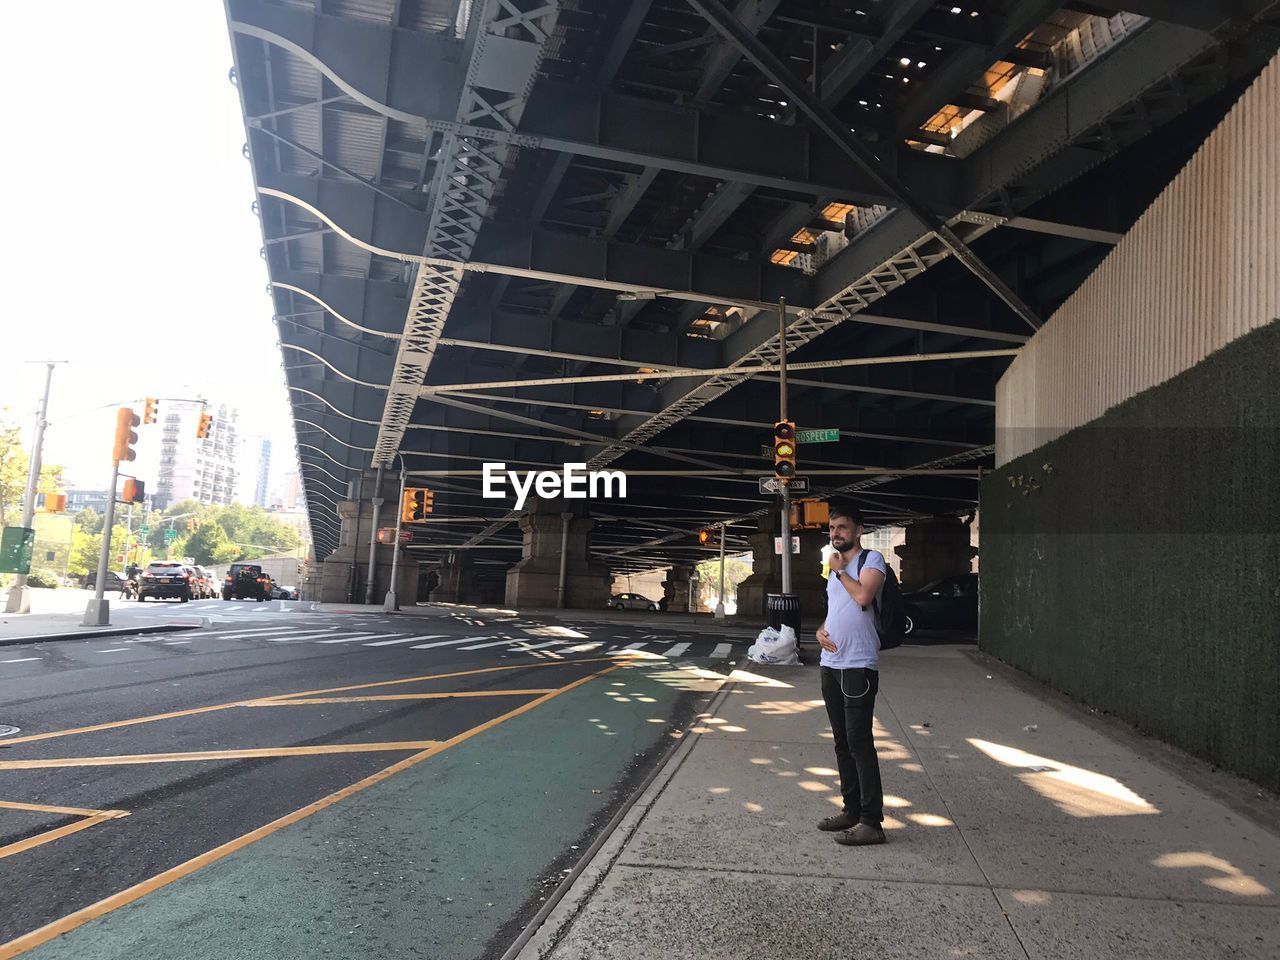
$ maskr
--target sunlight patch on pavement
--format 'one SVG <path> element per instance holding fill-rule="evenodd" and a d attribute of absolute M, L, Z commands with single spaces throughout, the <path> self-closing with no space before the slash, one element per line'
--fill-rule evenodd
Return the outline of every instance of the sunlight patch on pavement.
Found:
<path fill-rule="evenodd" d="M 1025 771 L 1017 774 L 1018 778 L 1069 815 L 1082 818 L 1110 816 L 1153 815 L 1161 811 L 1118 780 L 1107 775 L 1028 753 L 1017 748 L 969 737 L 969 743 L 992 759 L 1008 767 Z"/>

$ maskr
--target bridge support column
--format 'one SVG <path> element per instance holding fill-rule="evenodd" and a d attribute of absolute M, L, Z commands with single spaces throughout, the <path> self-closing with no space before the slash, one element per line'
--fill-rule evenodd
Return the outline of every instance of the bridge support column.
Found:
<path fill-rule="evenodd" d="M 439 581 L 430 593 L 430 600 L 434 602 L 469 604 L 497 604 L 503 601 L 502 582 L 494 568 L 476 565 L 474 555 L 468 551 L 458 551 L 449 555 L 439 568 Z"/>
<path fill-rule="evenodd" d="M 562 517 L 567 505 L 561 501 L 539 500 L 521 516 L 520 525 L 523 536 L 522 559 L 508 570 L 506 578 L 505 605 L 516 608 L 557 608 L 561 566 L 561 548 L 563 543 L 565 580 L 564 606 L 568 608 L 604 608 L 610 595 L 612 577 L 605 568 L 592 562 L 588 554 L 588 538 L 595 521 L 575 514 L 567 520 Z"/>
<path fill-rule="evenodd" d="M 901 588 L 905 591 L 916 590 L 938 579 L 968 573 L 971 567 L 971 561 L 978 551 L 970 545 L 971 532 L 969 525 L 954 517 L 936 517 L 917 520 L 905 527 L 905 542 L 894 549 L 902 562 Z"/>
<path fill-rule="evenodd" d="M 365 471 L 362 488 L 359 480 L 354 480 L 349 487 L 349 494 L 359 493 L 360 500 L 348 499 L 338 503 L 336 512 L 341 525 L 338 547 L 321 563 L 320 601 L 334 603 L 363 603 L 368 572 L 369 544 L 373 514 L 371 499 L 375 494 L 376 471 Z M 402 549 L 397 568 L 396 595 L 401 606 L 417 603 L 418 562 Z M 374 596 L 379 606 L 390 585 L 393 544 L 376 545 Z M 388 473 L 378 494 L 384 498 L 381 520 L 392 519 L 384 525 L 394 528 L 394 514 L 399 496 L 399 479 L 394 473 Z"/>
<path fill-rule="evenodd" d="M 739 584 L 737 592 L 737 616 L 763 622 L 766 616 L 767 593 L 781 593 L 781 556 L 774 551 L 774 540 L 780 533 L 780 519 L 776 514 L 762 519 L 760 530 L 748 538 L 753 556 L 753 573 Z M 792 535 L 800 537 L 800 553 L 793 555 L 793 594 L 800 596 L 805 627 L 812 622 L 815 630 L 825 615 L 826 605 L 826 585 L 821 575 L 822 547 L 829 542 L 826 532 L 815 530 L 803 530 Z"/>
<path fill-rule="evenodd" d="M 663 598 L 666 603 L 666 612 L 681 613 L 689 612 L 695 608 L 693 593 L 697 581 L 694 567 L 689 565 L 674 565 L 663 582 Z"/>

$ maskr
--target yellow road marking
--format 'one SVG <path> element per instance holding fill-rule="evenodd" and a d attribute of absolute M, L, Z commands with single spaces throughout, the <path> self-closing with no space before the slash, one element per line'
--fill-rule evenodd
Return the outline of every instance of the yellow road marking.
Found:
<path fill-rule="evenodd" d="M 93 809 L 66 807 L 7 801 L 0 801 L 0 808 L 86 817 L 98 816 L 111 811 L 105 811 Z"/>
<path fill-rule="evenodd" d="M 129 812 L 121 810 L 111 811 L 89 811 L 90 815 L 70 824 L 38 834 L 24 840 L 0 847 L 0 860 L 91 827 L 108 820 L 129 816 Z M 4 806 L 16 806 L 13 804 L 4 804 Z M 25 805 L 15 805 L 20 807 Z"/>
<path fill-rule="evenodd" d="M 441 741 L 423 740 L 419 741 L 336 744 L 206 751 L 107 756 L 55 758 L 0 761 L 0 770 L 7 770 L 162 763 L 285 757 L 372 752 L 410 751 L 424 749 L 437 745 Z"/>
<path fill-rule="evenodd" d="M 408 701 L 480 697 L 541 695 L 552 692 L 555 688 L 536 688 L 504 690 L 482 691 L 435 692 L 426 693 L 358 696 L 346 697 L 322 697 L 298 699 L 267 699 L 245 703 L 247 707 L 297 706 L 313 704 L 333 704 L 375 702 Z"/>
<path fill-rule="evenodd" d="M 612 662 L 611 658 L 589 658 L 571 661 L 542 662 L 485 668 L 362 684 L 293 693 L 280 694 L 262 698 L 254 698 L 97 724 L 6 739 L 4 743 L 6 747 L 50 739 L 190 716 L 257 704 L 264 700 L 289 699 L 399 684 L 419 682 L 500 671 L 518 670 L 548 666 L 561 666 L 571 663 L 581 663 Z"/>
<path fill-rule="evenodd" d="M 387 767 L 376 773 L 252 831 L 148 879 L 0 946 L 0 960 L 7 960 L 160 889 L 318 812 L 506 721 L 529 711 L 560 695 L 620 668 L 623 664 L 614 665 L 575 681 Z"/>

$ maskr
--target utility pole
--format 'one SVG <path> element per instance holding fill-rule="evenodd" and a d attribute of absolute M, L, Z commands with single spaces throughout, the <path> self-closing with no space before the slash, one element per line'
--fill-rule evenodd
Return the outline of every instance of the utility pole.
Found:
<path fill-rule="evenodd" d="M 83 626 L 109 626 L 109 601 L 104 598 L 106 576 L 109 564 L 120 465 L 121 461 L 132 461 L 136 458 L 133 446 L 137 441 L 137 434 L 132 431 L 141 424 L 141 419 L 129 407 L 123 407 L 118 410 L 112 457 L 112 469 L 103 528 L 103 539 L 95 581 L 95 596 L 87 602 Z"/>
<path fill-rule="evenodd" d="M 380 465 L 377 469 L 375 485 L 375 495 L 371 500 L 373 508 L 369 548 L 368 571 L 364 599 L 364 604 L 372 604 L 376 585 L 376 559 L 377 531 L 379 520 L 380 509 L 384 502 L 382 494 L 384 468 Z"/>
<path fill-rule="evenodd" d="M 66 361 L 46 361 L 46 383 L 37 419 L 36 432 L 29 461 L 29 469 L 25 491 L 21 527 L 28 530 L 32 529 L 37 493 L 42 462 L 43 439 L 47 424 L 48 404 L 54 365 Z M 27 574 L 17 574 L 8 595 L 5 613 L 30 613 L 30 597 Z"/>

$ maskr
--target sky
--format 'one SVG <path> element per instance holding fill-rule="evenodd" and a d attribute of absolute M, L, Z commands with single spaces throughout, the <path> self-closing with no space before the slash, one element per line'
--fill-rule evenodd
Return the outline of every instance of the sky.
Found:
<path fill-rule="evenodd" d="M 256 215 L 250 166 L 240 151 L 246 139 L 237 91 L 228 78 L 233 59 L 221 0 L 101 2 L 97 0 L 68 0 L 53 9 L 42 3 L 6 8 L 0 55 L 6 95 L 5 150 L 0 153 L 0 202 L 4 267 L 0 287 L 0 410 L 20 419 L 30 441 L 46 368 L 28 361 L 63 360 L 54 373 L 43 462 L 65 464 L 70 487 L 102 488 L 108 483 L 115 408 L 147 397 L 203 397 L 239 407 L 243 432 L 260 432 L 273 441 L 275 473 L 292 465 L 293 437 Z M 140 428 L 139 449 L 159 442 L 158 426 Z"/>

